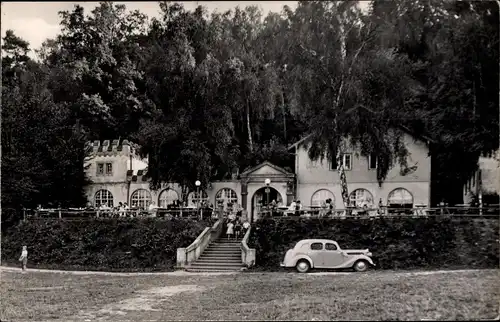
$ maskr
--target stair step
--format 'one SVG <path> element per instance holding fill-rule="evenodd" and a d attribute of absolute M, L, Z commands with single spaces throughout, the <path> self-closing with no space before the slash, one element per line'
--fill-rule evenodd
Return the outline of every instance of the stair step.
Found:
<path fill-rule="evenodd" d="M 237 272 L 241 270 L 241 268 L 237 269 L 227 269 L 216 267 L 206 267 L 202 268 L 186 268 L 186 271 L 189 272 Z"/>
<path fill-rule="evenodd" d="M 210 255 L 203 254 L 198 258 L 201 259 L 214 259 L 219 260 L 217 259 L 224 260 L 232 260 L 241 259 L 241 254 L 235 255 L 228 255 L 224 256 Z"/>
<path fill-rule="evenodd" d="M 213 247 L 207 247 L 205 250 L 205 251 L 210 250 L 215 250 L 226 251 L 241 252 L 241 250 L 238 246 L 238 248 L 229 248 Z"/>
<path fill-rule="evenodd" d="M 242 240 L 222 240 L 218 239 L 220 240 L 215 241 L 215 243 L 224 244 L 241 244 Z"/>
<path fill-rule="evenodd" d="M 191 263 L 190 266 L 191 268 L 210 267 L 215 267 L 219 268 L 221 267 L 226 268 L 230 268 L 237 269 L 243 267 L 242 263 L 229 263 L 209 262 L 203 263 L 193 262 L 195 263 Z"/>
<path fill-rule="evenodd" d="M 200 257 L 205 257 L 207 256 L 212 257 L 231 258 L 241 258 L 241 252 L 235 253 L 209 253 L 203 252 Z"/>
<path fill-rule="evenodd" d="M 209 262 L 221 262 L 219 263 L 241 264 L 241 258 L 225 258 L 221 259 L 217 258 L 200 258 L 195 261 L 196 262 L 202 263 Z"/>
<path fill-rule="evenodd" d="M 233 251 L 229 250 L 213 249 L 209 249 L 211 250 L 206 250 L 202 253 L 215 253 L 219 254 L 219 253 L 236 254 L 241 254 L 241 250 Z"/>
<path fill-rule="evenodd" d="M 241 243 L 236 243 L 232 244 L 226 243 L 212 243 L 208 246 L 226 247 L 241 247 Z"/>

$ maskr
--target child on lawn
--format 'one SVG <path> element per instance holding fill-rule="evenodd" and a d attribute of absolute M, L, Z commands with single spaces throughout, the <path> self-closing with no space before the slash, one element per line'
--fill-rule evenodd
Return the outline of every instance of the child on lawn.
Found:
<path fill-rule="evenodd" d="M 27 246 L 23 246 L 20 258 L 19 259 L 22 265 L 22 271 L 24 272 L 26 269 L 27 263 L 27 259 L 28 255 Z"/>

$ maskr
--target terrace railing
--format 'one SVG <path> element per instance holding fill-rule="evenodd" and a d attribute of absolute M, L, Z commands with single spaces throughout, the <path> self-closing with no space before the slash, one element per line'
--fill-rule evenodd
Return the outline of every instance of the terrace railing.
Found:
<path fill-rule="evenodd" d="M 68 209 L 23 209 L 23 220 L 37 219 L 74 219 L 97 218 L 148 218 L 152 217 L 161 218 L 182 218 L 201 219 L 214 218 L 218 216 L 218 212 L 208 208 L 192 209 L 194 208 L 172 209 L 157 208 L 151 211 L 147 210 L 139 209 L 113 210 L 113 209 L 106 210 L 98 209 L 93 210 L 79 209 Z"/>
<path fill-rule="evenodd" d="M 345 209 L 337 209 L 329 210 L 318 207 L 304 207 L 298 211 L 294 211 L 282 209 L 266 210 L 259 212 L 260 218 L 271 217 L 277 217 L 292 218 L 296 217 L 317 218 L 369 218 L 415 216 L 413 217 L 446 216 L 475 217 L 493 217 L 500 218 L 500 205 L 489 205 L 482 207 L 454 206 L 455 207 L 436 207 L 430 208 L 426 207 L 406 208 L 389 208 L 385 207 L 377 208 L 360 208 L 352 207 Z"/>

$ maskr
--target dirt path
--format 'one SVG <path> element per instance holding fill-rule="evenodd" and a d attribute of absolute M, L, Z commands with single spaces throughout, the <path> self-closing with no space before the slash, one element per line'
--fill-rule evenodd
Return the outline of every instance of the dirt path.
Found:
<path fill-rule="evenodd" d="M 72 271 L 60 270 L 38 269 L 32 269 L 28 268 L 26 272 L 27 273 L 33 272 L 38 273 L 52 273 L 59 274 L 82 275 L 114 276 L 118 277 L 131 276 L 209 276 L 228 275 L 232 275 L 240 273 L 238 272 L 188 272 L 184 271 L 164 272 L 134 272 L 130 273 L 116 272 L 90 271 Z M 21 269 L 12 267 L 0 266 L 0 272 L 13 272 L 22 273 Z"/>

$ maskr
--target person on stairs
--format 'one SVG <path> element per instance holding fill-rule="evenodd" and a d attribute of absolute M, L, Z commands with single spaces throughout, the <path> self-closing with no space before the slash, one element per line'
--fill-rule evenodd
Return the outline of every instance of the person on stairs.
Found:
<path fill-rule="evenodd" d="M 227 229 L 226 234 L 228 239 L 230 239 L 234 233 L 234 225 L 232 221 L 230 221 L 227 225 Z"/>
<path fill-rule="evenodd" d="M 235 231 L 235 239 L 237 240 L 239 239 L 242 228 L 241 224 L 239 219 L 237 219 L 235 223 L 234 229 Z"/>
<path fill-rule="evenodd" d="M 248 220 L 245 220 L 242 226 L 243 226 L 242 233 L 242 235 L 245 235 L 247 230 L 248 230 L 250 226 L 250 222 L 249 224 Z"/>

